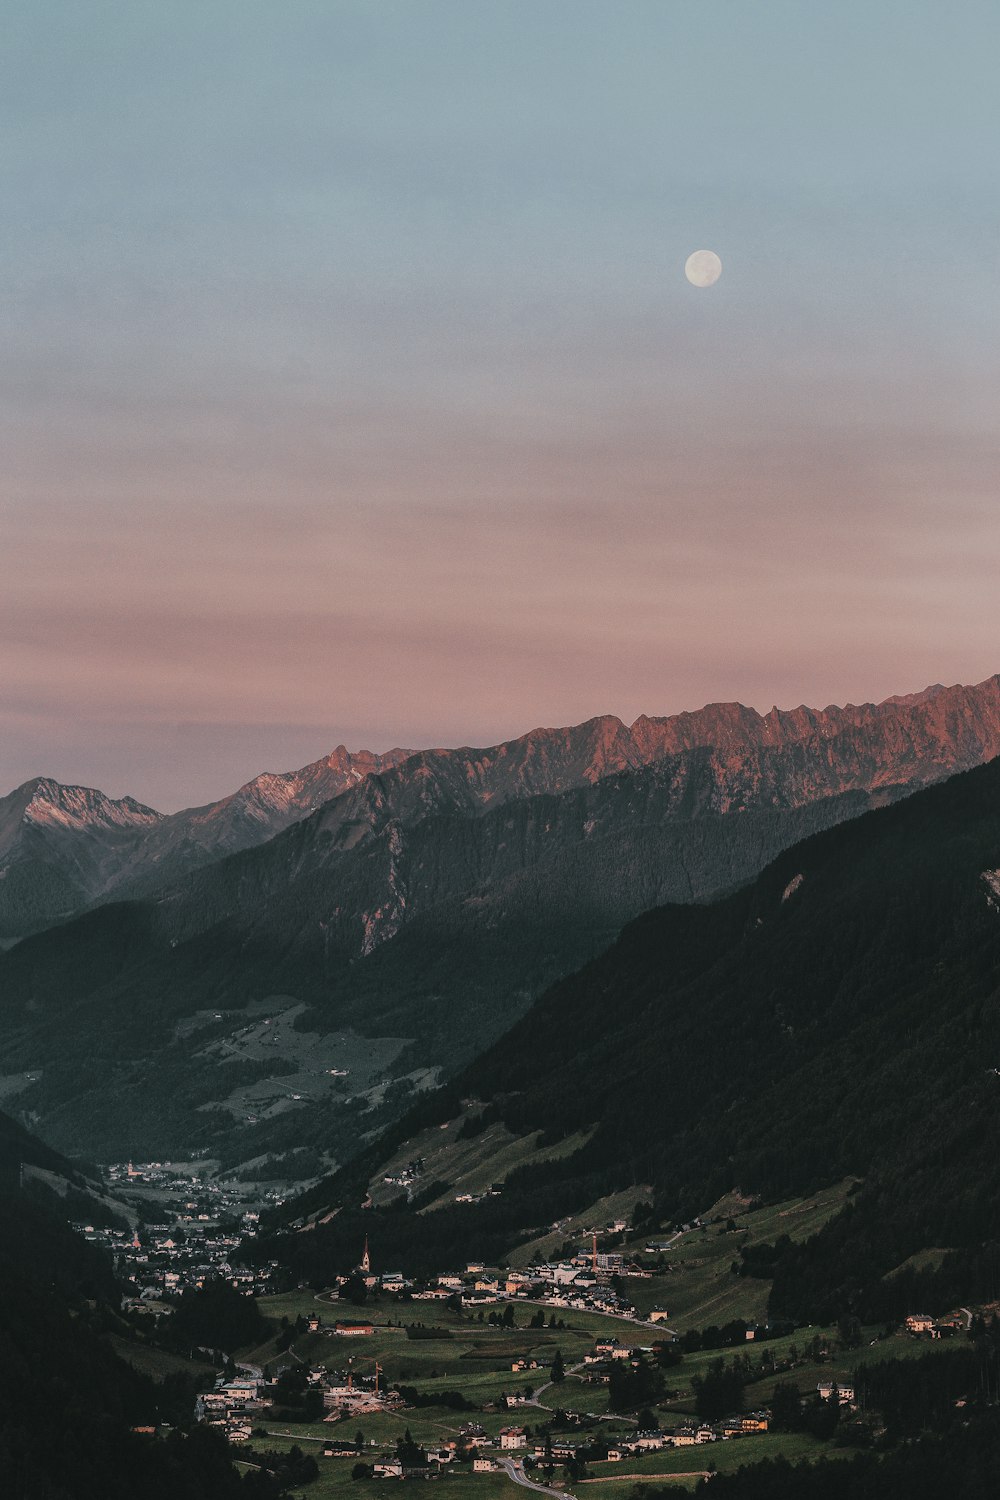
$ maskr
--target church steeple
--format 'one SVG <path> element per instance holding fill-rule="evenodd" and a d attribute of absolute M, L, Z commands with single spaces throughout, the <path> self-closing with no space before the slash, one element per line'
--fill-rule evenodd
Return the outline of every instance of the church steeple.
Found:
<path fill-rule="evenodd" d="M 367 1235 L 366 1235 L 363 1255 L 360 1262 L 360 1269 L 366 1274 L 370 1272 L 370 1255 Z"/>

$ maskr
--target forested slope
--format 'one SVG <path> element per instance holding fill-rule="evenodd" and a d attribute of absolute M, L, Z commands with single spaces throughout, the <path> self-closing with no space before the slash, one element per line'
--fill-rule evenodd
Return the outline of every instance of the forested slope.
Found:
<path fill-rule="evenodd" d="M 515 1239 L 564 1211 L 630 1185 L 654 1184 L 657 1215 L 667 1220 L 697 1212 L 730 1188 L 777 1199 L 850 1174 L 865 1180 L 846 1211 L 804 1250 L 774 1249 L 774 1309 L 794 1315 L 855 1309 L 875 1316 L 926 1285 L 919 1278 L 883 1283 L 883 1276 L 928 1245 L 964 1249 L 937 1274 L 955 1296 L 995 1274 L 983 1245 L 1000 1238 L 1000 1168 L 993 1142 L 1000 1114 L 1000 763 L 995 761 L 896 805 L 825 832 L 786 852 L 750 887 L 712 906 L 665 907 L 633 922 L 608 952 L 550 990 L 511 1031 L 406 1122 L 409 1130 L 457 1114 L 471 1097 L 516 1134 L 540 1129 L 549 1141 L 594 1126 L 585 1146 L 567 1159 L 526 1169 L 506 1182 L 503 1197 L 478 1209 L 442 1210 L 455 1234 L 477 1223 Z M 376 1147 L 346 1176 L 313 1192 L 305 1206 L 352 1201 L 378 1163 Z"/>

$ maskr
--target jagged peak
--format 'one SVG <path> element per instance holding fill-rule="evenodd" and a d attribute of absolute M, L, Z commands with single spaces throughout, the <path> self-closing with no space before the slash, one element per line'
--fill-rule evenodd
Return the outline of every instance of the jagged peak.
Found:
<path fill-rule="evenodd" d="M 7 801 L 21 808 L 22 820 L 27 823 L 78 828 L 98 826 L 148 827 L 160 822 L 164 815 L 128 796 L 115 800 L 98 789 L 60 783 L 52 777 L 40 776 L 31 779 L 15 790 Z"/>

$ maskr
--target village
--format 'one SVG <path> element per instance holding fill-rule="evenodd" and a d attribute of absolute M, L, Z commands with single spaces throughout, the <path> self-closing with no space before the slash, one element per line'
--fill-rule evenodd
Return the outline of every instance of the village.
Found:
<path fill-rule="evenodd" d="M 622 1255 L 599 1251 L 596 1234 L 574 1256 L 510 1272 L 472 1262 L 425 1281 L 374 1268 L 367 1242 L 357 1265 L 320 1294 L 305 1288 L 261 1301 L 270 1316 L 282 1309 L 286 1334 L 273 1346 L 242 1356 L 261 1363 L 199 1393 L 198 1415 L 238 1445 L 263 1441 L 305 1445 L 319 1460 L 339 1460 L 355 1480 L 398 1480 L 464 1474 L 558 1487 L 607 1477 L 713 1473 L 734 1443 L 799 1450 L 824 1440 L 790 1428 L 786 1395 L 781 1411 L 780 1375 L 785 1364 L 814 1378 L 798 1385 L 795 1404 L 818 1433 L 865 1417 L 833 1329 L 812 1333 L 796 1358 L 795 1333 L 738 1321 L 714 1332 L 706 1349 L 683 1356 L 694 1340 L 670 1327 L 667 1308 L 651 1308 L 643 1317 L 617 1290 L 632 1264 Z M 883 1344 L 887 1350 L 956 1336 L 964 1326 L 962 1318 L 935 1320 L 914 1312 Z M 726 1373 L 738 1368 L 741 1377 L 730 1385 L 732 1408 L 707 1414 L 706 1390 L 717 1376 L 724 1406 Z"/>
<path fill-rule="evenodd" d="M 77 1225 L 84 1236 L 110 1250 L 123 1291 L 122 1314 L 171 1347 L 175 1316 L 185 1297 L 221 1286 L 254 1302 L 268 1336 L 231 1350 L 191 1347 L 190 1358 L 217 1371 L 197 1388 L 193 1416 L 223 1433 L 235 1452 L 298 1451 L 313 1455 L 325 1480 L 316 1495 L 350 1482 L 469 1477 L 469 1484 L 523 1484 L 557 1489 L 602 1478 L 695 1477 L 731 1467 L 735 1453 L 814 1453 L 839 1428 L 865 1423 L 864 1399 L 850 1375 L 856 1358 L 835 1330 L 798 1330 L 769 1323 L 753 1287 L 733 1281 L 730 1264 L 733 1219 L 717 1213 L 677 1227 L 664 1238 L 635 1236 L 626 1217 L 613 1217 L 561 1238 L 565 1225 L 553 1225 L 558 1253 L 500 1267 L 469 1260 L 426 1277 L 376 1265 L 367 1239 L 357 1260 L 323 1287 L 291 1286 L 281 1264 L 249 1253 L 269 1203 L 249 1185 L 219 1182 L 197 1165 L 119 1163 L 107 1171 L 107 1186 L 140 1208 L 134 1228 Z M 911 1311 L 895 1330 L 865 1330 L 864 1345 L 895 1355 L 962 1335 L 968 1321 L 958 1312 L 942 1319 Z M 735 1315 L 711 1324 L 702 1308 Z"/>
<path fill-rule="evenodd" d="M 238 1253 L 244 1242 L 258 1234 L 262 1209 L 283 1200 L 273 1192 L 262 1197 L 257 1189 L 219 1182 L 197 1171 L 197 1164 L 114 1163 L 104 1171 L 107 1191 L 135 1217 L 132 1228 L 75 1221 L 73 1229 L 111 1254 L 117 1277 L 125 1289 L 124 1310 L 155 1317 L 169 1317 L 172 1310 L 171 1298 L 221 1278 L 251 1296 L 273 1291 L 277 1262 L 251 1269 L 238 1262 Z"/>

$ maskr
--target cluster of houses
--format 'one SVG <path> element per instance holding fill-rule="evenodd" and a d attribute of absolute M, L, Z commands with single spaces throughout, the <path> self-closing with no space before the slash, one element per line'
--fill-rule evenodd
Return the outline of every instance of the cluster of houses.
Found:
<path fill-rule="evenodd" d="M 171 1297 L 221 1278 L 248 1295 L 273 1291 L 276 1260 L 252 1270 L 232 1263 L 242 1243 L 259 1232 L 260 1204 L 250 1207 L 240 1186 L 204 1180 L 197 1174 L 180 1173 L 159 1162 L 136 1164 L 114 1163 L 104 1172 L 107 1185 L 128 1201 L 128 1189 L 133 1189 L 148 1202 L 151 1195 L 161 1205 L 162 1220 L 129 1230 L 76 1222 L 76 1232 L 110 1252 L 118 1275 L 128 1289 L 123 1305 L 127 1310 L 169 1315 Z"/>
<path fill-rule="evenodd" d="M 570 1262 L 544 1263 L 521 1270 L 489 1271 L 479 1262 L 469 1262 L 464 1270 L 445 1271 L 425 1281 L 414 1280 L 397 1271 L 374 1274 L 364 1260 L 351 1277 L 339 1276 L 339 1285 L 359 1275 L 369 1290 L 408 1295 L 413 1301 L 442 1302 L 457 1299 L 463 1308 L 473 1310 L 512 1300 L 530 1301 L 548 1308 L 582 1310 L 631 1317 L 636 1314 L 633 1305 L 610 1285 L 613 1278 L 625 1273 L 621 1256 L 600 1253 L 597 1257 L 586 1256 Z"/>
<path fill-rule="evenodd" d="M 207 1219 L 227 1217 L 242 1210 L 251 1198 L 256 1203 L 262 1199 L 277 1205 L 284 1201 L 284 1195 L 276 1189 L 270 1189 L 261 1194 L 258 1186 L 217 1179 L 195 1170 L 181 1170 L 173 1164 L 155 1161 L 140 1163 L 129 1161 L 109 1164 L 102 1173 L 106 1185 L 114 1195 L 127 1198 L 131 1195 L 150 1197 L 149 1190 L 179 1207 L 178 1218 L 183 1221 L 191 1217 Z"/>
<path fill-rule="evenodd" d="M 253 1419 L 268 1411 L 278 1399 L 278 1377 L 269 1377 L 262 1374 L 249 1374 L 232 1379 L 218 1378 L 210 1390 L 199 1392 L 194 1413 L 198 1419 L 223 1430 L 232 1442 L 246 1441 L 250 1436 Z M 306 1384 L 322 1394 L 324 1421 L 335 1423 L 345 1418 L 353 1418 L 401 1409 L 403 1402 L 398 1392 L 385 1386 L 380 1367 L 376 1364 L 374 1375 L 361 1377 L 351 1372 L 330 1372 L 324 1367 L 311 1367 L 306 1372 Z M 340 1452 L 354 1452 L 351 1444 L 330 1445 Z"/>
<path fill-rule="evenodd" d="M 473 1473 L 491 1473 L 501 1468 L 504 1454 L 518 1461 L 532 1460 L 539 1464 L 564 1463 L 593 1452 L 593 1441 L 550 1436 L 545 1442 L 529 1441 L 525 1428 L 517 1426 L 503 1428 L 494 1439 L 480 1426 L 467 1423 L 460 1431 L 459 1439 L 427 1451 L 427 1464 L 444 1465 L 460 1455 L 471 1457 Z M 607 1461 L 616 1462 L 662 1450 L 735 1439 L 768 1431 L 769 1415 L 765 1410 L 743 1414 L 720 1423 L 681 1426 L 671 1431 L 641 1430 L 615 1441 L 607 1450 Z M 374 1465 L 376 1477 L 404 1478 L 410 1471 L 398 1457 L 387 1457 Z"/>
<path fill-rule="evenodd" d="M 904 1325 L 907 1332 L 913 1336 L 936 1339 L 954 1337 L 964 1326 L 959 1317 L 935 1319 L 923 1313 L 910 1313 L 905 1317 Z"/>
<path fill-rule="evenodd" d="M 100 1241 L 111 1251 L 116 1272 L 128 1290 L 123 1300 L 124 1310 L 167 1315 L 171 1312 L 171 1299 L 190 1289 L 200 1289 L 209 1281 L 222 1279 L 246 1295 L 259 1295 L 273 1290 L 273 1278 L 279 1263 L 274 1260 L 253 1269 L 233 1264 L 231 1259 L 245 1238 L 255 1235 L 256 1224 L 247 1214 L 238 1233 L 224 1233 L 216 1226 L 182 1226 L 167 1223 L 149 1224 L 136 1231 L 95 1230 L 90 1226 L 79 1226 L 86 1238 Z"/>
<path fill-rule="evenodd" d="M 251 1435 L 253 1417 L 272 1404 L 272 1398 L 265 1394 L 265 1383 L 255 1378 L 216 1381 L 212 1390 L 199 1393 L 196 1402 L 195 1414 L 198 1419 L 223 1431 L 230 1442 L 238 1443 L 248 1441 Z"/>
<path fill-rule="evenodd" d="M 530 1301 L 552 1309 L 571 1309 L 631 1317 L 636 1314 L 633 1305 L 610 1284 L 613 1278 L 626 1273 L 621 1256 L 610 1254 L 579 1256 L 572 1261 L 534 1265 L 524 1269 L 500 1272 L 488 1271 L 479 1263 L 469 1263 L 463 1271 L 446 1271 L 424 1283 L 413 1282 L 397 1273 L 365 1278 L 369 1286 L 389 1292 L 407 1292 L 416 1301 L 442 1301 L 458 1298 L 463 1308 L 474 1310 L 510 1300 Z"/>

